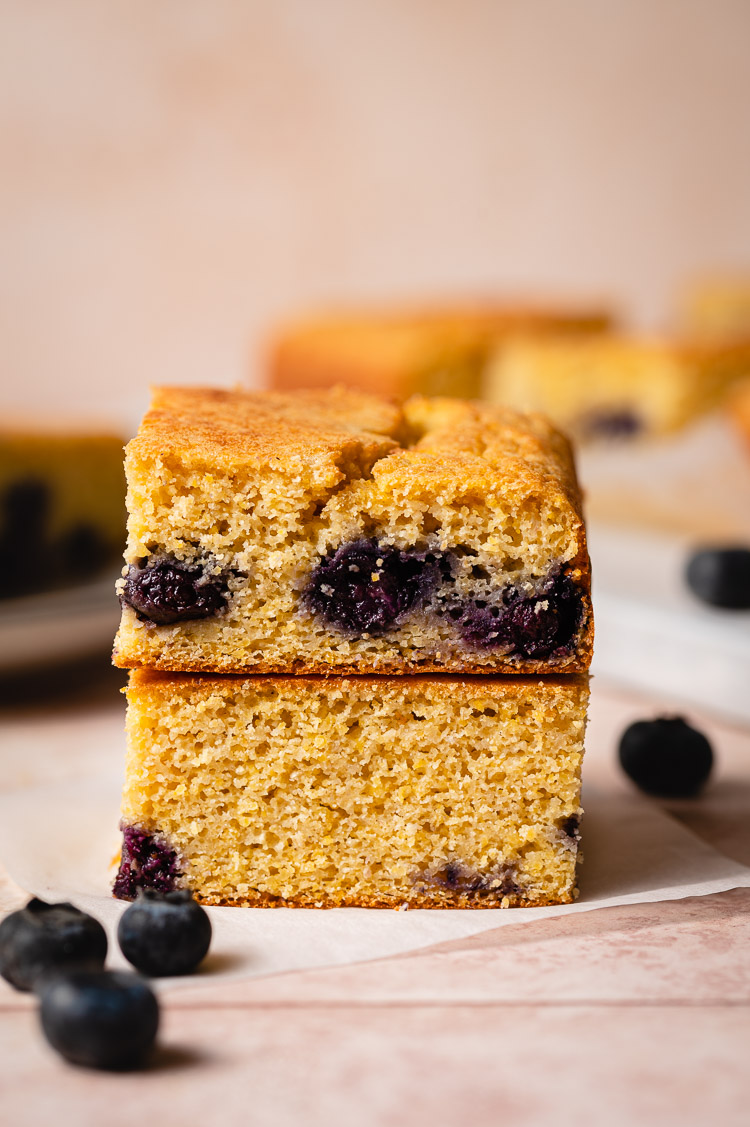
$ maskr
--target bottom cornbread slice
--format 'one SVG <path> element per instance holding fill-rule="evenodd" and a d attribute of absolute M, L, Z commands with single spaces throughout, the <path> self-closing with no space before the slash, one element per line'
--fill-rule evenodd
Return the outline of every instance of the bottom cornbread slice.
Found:
<path fill-rule="evenodd" d="M 139 888 L 189 887 L 203 903 L 262 906 L 503 907 L 569 902 L 575 897 L 580 808 L 580 778 L 588 693 L 586 677 L 556 679 L 426 676 L 402 677 L 217 677 L 137 671 L 131 674 L 128 696 L 128 750 L 122 811 L 123 849 L 114 894 L 131 899 Z"/>

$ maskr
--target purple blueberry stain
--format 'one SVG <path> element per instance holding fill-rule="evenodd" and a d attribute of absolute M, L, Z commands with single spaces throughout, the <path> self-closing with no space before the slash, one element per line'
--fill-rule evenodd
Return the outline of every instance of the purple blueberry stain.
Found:
<path fill-rule="evenodd" d="M 161 893 L 171 892 L 175 889 L 177 880 L 182 875 L 176 851 L 168 846 L 159 836 L 130 825 L 122 825 L 123 839 L 119 869 L 113 886 L 113 894 L 117 899 L 134 900 L 139 889 L 148 889 Z"/>
<path fill-rule="evenodd" d="M 139 618 L 161 625 L 216 616 L 225 609 L 229 600 L 226 574 L 212 575 L 202 565 L 191 565 L 172 558 L 158 557 L 129 566 L 121 594 L 121 601 L 134 609 Z"/>
<path fill-rule="evenodd" d="M 614 409 L 593 411 L 582 418 L 579 424 L 580 431 L 586 436 L 593 439 L 605 439 L 620 440 L 635 437 L 643 431 L 643 422 L 635 413 L 627 408 Z"/>
<path fill-rule="evenodd" d="M 584 611 L 581 591 L 564 572 L 550 575 L 531 595 L 515 587 L 506 588 L 499 603 L 491 605 L 481 600 L 467 601 L 449 611 L 465 643 L 473 648 L 485 650 L 502 647 L 506 653 L 529 658 L 561 656 L 571 650 L 584 617 Z"/>
<path fill-rule="evenodd" d="M 332 626 L 352 636 L 384 633 L 411 610 L 424 602 L 441 580 L 441 559 L 438 554 L 405 551 L 378 543 L 375 539 L 363 539 L 342 546 L 317 566 L 304 593 L 303 599 L 308 608 Z"/>
<path fill-rule="evenodd" d="M 564 818 L 559 825 L 560 830 L 566 839 L 574 843 L 578 843 L 581 837 L 580 832 L 580 815 L 574 814 Z"/>
<path fill-rule="evenodd" d="M 523 891 L 515 879 L 515 870 L 513 866 L 502 864 L 488 873 L 482 873 L 452 859 L 443 865 L 418 873 L 414 879 L 423 891 L 431 888 L 464 896 L 471 899 L 502 899 L 506 897 L 522 895 Z"/>

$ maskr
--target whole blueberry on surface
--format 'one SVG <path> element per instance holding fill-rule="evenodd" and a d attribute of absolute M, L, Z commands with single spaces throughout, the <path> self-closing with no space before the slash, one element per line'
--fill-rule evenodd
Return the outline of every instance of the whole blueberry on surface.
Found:
<path fill-rule="evenodd" d="M 687 562 L 686 577 L 688 585 L 697 597 L 714 606 L 730 609 L 750 609 L 750 549 L 743 547 L 726 547 L 722 548 L 706 548 L 696 551 Z"/>
<path fill-rule="evenodd" d="M 212 933 L 211 923 L 207 913 L 192 897 L 192 893 L 186 890 L 178 890 L 164 894 L 149 889 L 139 892 L 138 898 L 122 915 L 118 928 L 118 940 L 125 958 L 141 972 L 150 976 L 168 976 L 188 974 L 195 970 L 208 951 Z"/>
<path fill-rule="evenodd" d="M 97 920 L 68 903 L 49 904 L 34 897 L 24 908 L 9 915 L 0 924 L 0 974 L 17 989 L 27 991 L 33 989 L 36 983 L 50 973 L 76 968 L 94 970 L 102 968 L 107 954 L 107 937 L 103 927 Z"/>
<path fill-rule="evenodd" d="M 90 972 L 75 971 L 49 979 L 41 992 L 40 1013 L 42 1028 L 49 1043 L 70 1062 L 92 1068 L 111 1069 L 129 1069 L 141 1066 L 154 1042 L 159 1024 L 159 1009 L 157 999 L 148 984 L 135 973 L 106 971 Z"/>
<path fill-rule="evenodd" d="M 661 717 L 653 720 L 638 721 L 630 725 L 622 735 L 619 746 L 619 760 L 626 774 L 645 792 L 658 797 L 673 798 L 691 797 L 697 794 L 708 779 L 713 763 L 712 747 L 706 737 L 679 717 Z"/>

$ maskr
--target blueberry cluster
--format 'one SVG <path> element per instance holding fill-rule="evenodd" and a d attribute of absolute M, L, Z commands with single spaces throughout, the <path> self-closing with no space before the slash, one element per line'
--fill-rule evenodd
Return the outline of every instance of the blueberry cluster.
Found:
<path fill-rule="evenodd" d="M 389 546 L 379 545 L 377 541 L 363 539 L 340 547 L 334 554 L 324 559 L 314 571 L 304 597 L 306 604 L 329 624 L 346 633 L 357 636 L 367 633 L 375 635 L 383 633 L 395 624 L 409 611 L 424 601 L 437 585 L 440 578 L 439 560 L 436 555 L 402 551 Z"/>
<path fill-rule="evenodd" d="M 514 878 L 514 869 L 510 866 L 502 866 L 494 872 L 481 873 L 467 867 L 456 861 L 450 861 L 443 866 L 427 873 L 421 873 L 418 879 L 420 884 L 462 894 L 471 900 L 480 899 L 502 899 L 503 897 L 520 895 L 522 890 Z"/>
<path fill-rule="evenodd" d="M 192 565 L 170 558 L 154 558 L 129 566 L 121 596 L 121 602 L 132 607 L 140 618 L 161 625 L 215 616 L 226 608 L 229 598 L 226 574 L 212 575 L 201 565 Z"/>
<path fill-rule="evenodd" d="M 159 1024 L 159 1006 L 155 993 L 143 978 L 132 972 L 117 972 L 104 969 L 108 946 L 106 932 L 97 920 L 68 903 L 50 904 L 34 898 L 22 909 L 9 915 L 0 924 L 0 974 L 17 990 L 32 991 L 39 997 L 42 1030 L 52 1047 L 74 1064 L 103 1069 L 134 1069 L 144 1064 L 154 1044 Z M 149 890 L 124 912 L 118 926 L 118 940 L 124 957 L 142 974 L 160 976 L 192 973 L 205 956 L 211 941 L 210 918 L 188 891 L 174 891 L 163 895 Z"/>
<path fill-rule="evenodd" d="M 113 888 L 114 895 L 119 899 L 134 900 L 140 888 L 161 893 L 168 893 L 174 890 L 177 879 L 181 874 L 176 852 L 157 837 L 134 826 L 122 825 L 123 839 L 120 864 Z"/>
<path fill-rule="evenodd" d="M 531 596 L 516 588 L 506 589 L 499 605 L 489 605 L 481 600 L 465 603 L 449 613 L 455 619 L 464 642 L 478 649 L 503 648 L 508 652 L 528 658 L 541 658 L 564 652 L 576 636 L 582 621 L 583 609 L 580 591 L 567 575 L 559 573 L 549 577 Z"/>
<path fill-rule="evenodd" d="M 466 645 L 478 649 L 498 649 L 527 658 L 540 658 L 564 653 L 573 643 L 582 623 L 584 613 L 581 591 L 565 573 L 558 570 L 546 577 L 532 594 L 509 586 L 493 601 L 456 599 L 451 590 L 453 564 L 449 554 L 402 551 L 372 539 L 348 543 L 321 561 L 313 573 L 303 598 L 308 608 L 328 624 L 353 637 L 382 634 L 400 622 L 410 610 L 425 604 L 437 591 L 437 607 L 444 606 Z"/>

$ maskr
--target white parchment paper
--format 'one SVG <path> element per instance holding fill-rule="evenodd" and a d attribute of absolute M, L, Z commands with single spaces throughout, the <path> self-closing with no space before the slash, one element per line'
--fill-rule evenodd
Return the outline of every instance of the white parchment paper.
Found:
<path fill-rule="evenodd" d="M 397 911 L 356 909 L 333 910 L 209 908 L 214 930 L 212 957 L 213 973 L 185 979 L 163 980 L 165 990 L 225 978 L 252 977 L 305 968 L 339 965 L 390 956 L 507 925 L 610 906 L 686 898 L 750 885 L 750 869 L 733 861 L 711 848 L 649 801 L 634 795 L 608 795 L 587 791 L 583 832 L 585 862 L 581 870 L 581 896 L 574 905 L 528 909 L 422 910 Z M 0 860 L 16 883 L 26 892 L 50 900 L 69 900 L 102 920 L 111 935 L 111 966 L 122 962 L 114 936 L 120 914 L 128 906 L 111 898 L 112 869 L 107 864 L 118 849 L 119 776 L 110 775 L 12 791 L 0 795 Z"/>

